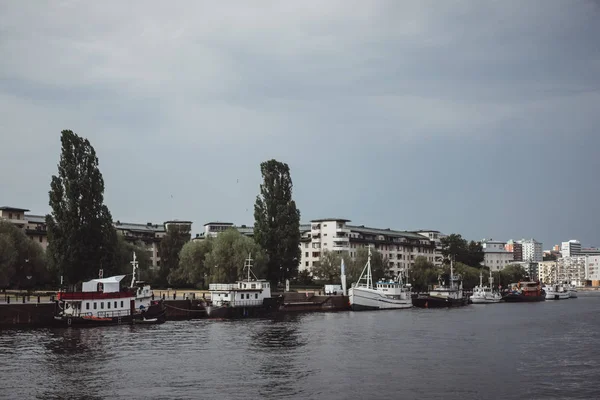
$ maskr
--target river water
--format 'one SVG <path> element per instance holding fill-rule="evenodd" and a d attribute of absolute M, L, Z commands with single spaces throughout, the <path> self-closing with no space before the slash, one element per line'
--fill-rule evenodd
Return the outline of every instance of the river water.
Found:
<path fill-rule="evenodd" d="M 0 399 L 51 399 L 76 398 L 99 399 L 255 399 L 259 398 L 338 399 L 553 399 L 600 399 L 600 295 L 581 293 L 578 299 L 526 304 L 471 305 L 460 309 L 416 309 L 397 311 L 320 313 L 285 316 L 261 320 L 221 321 L 202 320 L 169 322 L 158 326 L 124 326 L 77 329 L 4 330 L 0 332 Z"/>

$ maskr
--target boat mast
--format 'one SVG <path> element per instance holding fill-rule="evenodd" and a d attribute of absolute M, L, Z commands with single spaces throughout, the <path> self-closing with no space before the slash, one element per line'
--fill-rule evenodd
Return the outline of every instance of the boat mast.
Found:
<path fill-rule="evenodd" d="M 373 289 L 372 279 L 371 260 L 371 247 L 369 244 L 368 249 L 368 254 L 367 267 L 368 265 L 367 274 L 367 288 Z"/>
<path fill-rule="evenodd" d="M 453 289 L 454 289 L 454 283 L 453 266 L 453 261 L 454 257 L 452 256 L 450 259 L 450 270 L 451 268 L 450 275 L 450 288 Z"/>
<path fill-rule="evenodd" d="M 482 279 L 482 272 L 480 269 L 480 288 L 483 288 Z"/>
<path fill-rule="evenodd" d="M 251 253 L 249 253 L 248 257 L 245 261 L 244 269 L 248 269 L 247 277 L 247 281 L 251 281 L 251 276 L 254 276 L 254 279 L 257 280 L 259 280 L 258 279 L 251 270 L 252 265 L 252 261 L 253 261 L 251 257 Z"/>
<path fill-rule="evenodd" d="M 132 266 L 133 271 L 132 272 L 132 279 L 130 287 L 133 288 L 135 284 L 136 280 L 138 265 L 136 254 L 137 253 L 133 252 L 133 259 L 130 263 Z"/>

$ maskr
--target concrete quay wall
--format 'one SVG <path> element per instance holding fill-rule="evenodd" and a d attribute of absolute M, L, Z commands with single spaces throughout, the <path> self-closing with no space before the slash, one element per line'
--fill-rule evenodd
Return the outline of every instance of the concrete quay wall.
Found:
<path fill-rule="evenodd" d="M 0 327 L 4 328 L 8 327 L 33 326 L 50 326 L 53 322 L 56 303 L 52 302 L 50 303 L 0 303 Z"/>

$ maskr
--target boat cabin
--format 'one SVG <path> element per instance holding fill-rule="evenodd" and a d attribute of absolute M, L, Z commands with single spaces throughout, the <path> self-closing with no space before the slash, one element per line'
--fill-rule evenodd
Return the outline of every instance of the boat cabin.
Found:
<path fill-rule="evenodd" d="M 376 290 L 383 293 L 387 297 L 395 299 L 405 299 L 409 294 L 411 285 L 406 283 L 406 285 L 401 282 L 390 280 L 388 281 L 382 281 L 376 282 Z"/>
<path fill-rule="evenodd" d="M 132 306 L 135 307 L 135 293 L 130 290 L 120 288 L 120 282 L 126 275 L 120 275 L 107 278 L 95 279 L 82 283 L 82 291 L 66 292 L 57 292 L 57 298 L 59 302 L 59 307 L 62 307 L 65 315 L 74 316 L 116 317 L 130 315 Z"/>
<path fill-rule="evenodd" d="M 265 298 L 271 298 L 270 282 L 263 280 L 245 280 L 238 281 L 234 284 L 220 284 L 222 283 L 209 284 L 209 290 L 212 304 L 215 306 L 222 306 L 227 305 L 233 307 L 243 307 L 262 306 Z"/>

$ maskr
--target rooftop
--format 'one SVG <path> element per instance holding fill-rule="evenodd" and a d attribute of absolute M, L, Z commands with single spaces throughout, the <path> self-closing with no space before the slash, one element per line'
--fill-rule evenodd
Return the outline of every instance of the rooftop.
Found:
<path fill-rule="evenodd" d="M 322 219 L 317 219 L 311 220 L 311 223 L 326 222 L 330 221 L 343 222 L 350 222 L 352 221 L 347 219 L 341 218 L 320 218 Z"/>
<path fill-rule="evenodd" d="M 164 233 L 165 229 L 164 224 L 152 224 L 150 221 L 146 224 L 132 223 L 116 221 L 114 224 L 117 229 L 124 230 L 136 231 L 155 232 L 159 231 Z"/>
<path fill-rule="evenodd" d="M 25 214 L 25 218 L 28 222 L 37 223 L 45 223 L 46 221 L 45 216 L 41 215 Z"/>
<path fill-rule="evenodd" d="M 367 227 L 363 225 L 359 226 L 354 226 L 348 225 L 347 227 L 354 231 L 370 234 L 377 235 L 381 235 L 401 237 L 409 238 L 413 239 L 426 240 L 427 238 L 415 232 L 407 231 L 403 231 L 391 230 L 390 228 L 382 229 Z"/>
<path fill-rule="evenodd" d="M 0 206 L 0 210 L 7 211 L 25 212 L 31 211 L 27 209 L 18 208 L 9 206 L 2 206 L 1 208 Z"/>
<path fill-rule="evenodd" d="M 204 224 L 203 226 L 212 225 L 220 225 L 233 226 L 234 224 L 230 222 L 221 222 L 215 221 L 217 222 L 209 222 Z"/>

